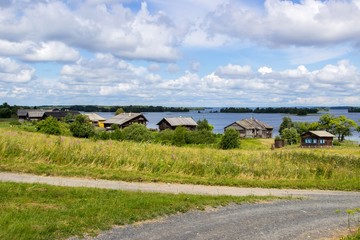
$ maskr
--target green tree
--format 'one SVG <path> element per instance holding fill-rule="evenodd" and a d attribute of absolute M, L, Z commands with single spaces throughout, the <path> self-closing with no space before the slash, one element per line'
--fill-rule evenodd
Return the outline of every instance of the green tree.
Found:
<path fill-rule="evenodd" d="M 230 149 L 239 148 L 240 146 L 240 136 L 237 130 L 233 128 L 228 128 L 224 133 L 221 139 L 219 147 L 222 149 Z"/>
<path fill-rule="evenodd" d="M 118 115 L 122 113 L 126 113 L 125 112 L 123 108 L 118 108 L 115 113 L 115 115 Z"/>
<path fill-rule="evenodd" d="M 279 132 L 281 136 L 281 133 L 284 129 L 293 127 L 294 125 L 291 118 L 289 117 L 283 117 L 283 120 L 281 124 L 280 123 Z"/>
<path fill-rule="evenodd" d="M 62 134 L 61 133 L 61 127 L 59 121 L 51 116 L 43 120 L 42 120 L 36 123 L 36 127 L 37 131 L 47 134 L 58 135 Z"/>
<path fill-rule="evenodd" d="M 125 140 L 129 140 L 137 142 L 145 142 L 150 141 L 154 138 L 153 137 L 151 133 L 150 130 L 147 129 L 145 125 L 135 123 L 123 129 L 124 138 Z"/>
<path fill-rule="evenodd" d="M 208 131 L 212 131 L 214 129 L 214 125 L 213 127 L 212 125 L 208 123 L 207 119 L 202 119 L 204 120 L 199 120 L 197 121 L 197 125 L 196 130 L 201 131 L 203 130 Z"/>
<path fill-rule="evenodd" d="M 80 114 L 75 117 L 75 121 L 74 122 L 70 124 L 70 130 L 72 133 L 74 137 L 85 138 L 89 138 L 93 136 L 94 136 L 95 132 L 94 128 L 90 122 L 88 117 L 85 115 Z"/>
<path fill-rule="evenodd" d="M 309 131 L 317 130 L 319 126 L 319 123 L 317 122 L 295 122 L 294 121 L 293 126 L 298 132 L 301 135 L 306 132 Z"/>
<path fill-rule="evenodd" d="M 281 137 L 290 145 L 298 143 L 300 138 L 300 135 L 295 128 L 291 127 L 293 128 L 285 128 L 281 133 Z"/>
<path fill-rule="evenodd" d="M 319 118 L 319 128 L 327 131 L 337 136 L 338 140 L 340 142 L 344 141 L 346 136 L 351 136 L 351 131 L 354 127 L 356 129 L 358 126 L 354 120 L 350 119 L 343 115 L 337 117 L 333 115 L 327 114 L 324 115 Z"/>
<path fill-rule="evenodd" d="M 187 135 L 189 131 L 185 127 L 181 126 L 179 126 L 174 130 L 173 141 L 173 145 L 178 146 L 182 146 L 186 144 L 187 142 Z"/>

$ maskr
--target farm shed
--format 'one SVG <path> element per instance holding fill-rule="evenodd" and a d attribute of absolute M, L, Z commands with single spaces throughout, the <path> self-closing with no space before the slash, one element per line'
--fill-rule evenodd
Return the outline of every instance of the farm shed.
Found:
<path fill-rule="evenodd" d="M 100 127 L 104 128 L 104 123 L 106 119 L 95 113 L 89 113 L 87 114 L 83 114 L 87 116 L 88 116 L 89 119 L 94 126 Z"/>
<path fill-rule="evenodd" d="M 303 148 L 310 147 L 320 147 L 318 148 L 325 147 L 332 147 L 333 145 L 333 138 L 336 137 L 332 134 L 326 131 L 310 131 L 303 133 L 301 136 L 301 147 L 305 147 Z"/>
<path fill-rule="evenodd" d="M 233 128 L 237 130 L 242 138 L 270 138 L 272 137 L 272 133 L 273 127 L 259 120 L 252 118 L 250 119 L 243 119 L 239 121 L 237 121 L 229 125 L 224 128 L 225 132 L 227 128 Z"/>
<path fill-rule="evenodd" d="M 177 127 L 182 126 L 188 129 L 189 130 L 195 130 L 196 126 L 197 128 L 197 124 L 192 117 L 173 117 L 171 118 L 164 118 L 158 123 L 156 124 L 159 126 L 159 130 L 161 131 L 166 129 L 170 129 L 174 130 Z"/>
<path fill-rule="evenodd" d="M 105 128 L 109 129 L 112 125 L 116 125 L 120 127 L 118 128 L 124 128 L 132 124 L 136 123 L 146 125 L 146 124 L 148 121 L 145 116 L 141 113 L 121 113 L 105 121 L 104 124 Z"/>

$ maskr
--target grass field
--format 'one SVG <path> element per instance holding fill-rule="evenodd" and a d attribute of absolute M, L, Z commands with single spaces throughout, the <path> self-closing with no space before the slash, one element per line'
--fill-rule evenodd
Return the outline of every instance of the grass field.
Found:
<path fill-rule="evenodd" d="M 217 206 L 232 203 L 252 203 L 257 201 L 274 200 L 274 197 L 250 197 L 201 196 L 180 194 L 180 195 L 152 193 L 144 193 L 84 188 L 71 188 L 34 184 L 0 183 L 0 239 L 4 240 L 57 239 L 64 239 L 74 236 L 94 235 L 115 225 L 122 225 L 155 218 L 171 214 L 197 209 L 203 210 L 207 206 Z"/>
<path fill-rule="evenodd" d="M 254 140 L 245 144 L 259 146 L 257 147 L 246 147 L 243 143 L 243 149 L 226 151 L 217 149 L 205 148 L 164 146 L 156 144 L 110 141 L 96 141 L 85 139 L 76 139 L 71 137 L 53 136 L 14 130 L 9 128 L 0 128 L 0 171 L 24 172 L 47 175 L 76 176 L 131 181 L 153 181 L 235 186 L 289 188 L 309 188 L 347 190 L 360 190 L 360 150 L 358 146 L 335 147 L 331 149 L 310 149 L 290 148 L 270 150 L 266 141 L 258 143 Z"/>

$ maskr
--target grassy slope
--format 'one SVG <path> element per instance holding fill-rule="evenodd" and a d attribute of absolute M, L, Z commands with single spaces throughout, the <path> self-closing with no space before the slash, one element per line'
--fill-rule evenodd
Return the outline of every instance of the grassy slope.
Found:
<path fill-rule="evenodd" d="M 23 239 L 65 239 L 72 236 L 87 234 L 96 234 L 101 230 L 108 229 L 115 225 L 122 225 L 141 221 L 179 212 L 183 212 L 193 209 L 202 209 L 206 206 L 217 206 L 232 203 L 246 203 L 274 199 L 270 197 L 231 197 L 219 196 L 215 197 L 207 196 L 159 194 L 155 193 L 144 193 L 82 188 L 72 188 L 58 187 L 36 184 L 0 183 L 0 239 L 4 240 Z"/>
<path fill-rule="evenodd" d="M 75 176 L 134 181 L 154 181 L 222 185 L 261 187 L 294 188 L 312 188 L 350 190 L 360 190 L 360 148 L 356 146 L 327 149 L 309 149 L 291 148 L 271 151 L 268 140 L 247 140 L 242 142 L 242 150 L 233 150 L 227 151 L 207 148 L 201 149 L 193 147 L 176 147 L 153 144 L 110 141 L 96 141 L 69 137 L 47 136 L 42 134 L 18 131 L 7 128 L 0 129 L 0 171 L 13 171 L 52 175 Z"/>

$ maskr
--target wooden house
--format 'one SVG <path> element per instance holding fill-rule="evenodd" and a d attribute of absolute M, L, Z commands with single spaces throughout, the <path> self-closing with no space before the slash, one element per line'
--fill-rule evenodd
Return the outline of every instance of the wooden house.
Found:
<path fill-rule="evenodd" d="M 197 126 L 197 124 L 192 117 L 173 117 L 171 118 L 164 118 L 158 123 L 156 124 L 159 126 L 159 130 L 161 131 L 167 129 L 172 129 L 172 130 L 176 129 L 176 127 L 182 126 L 188 129 L 189 130 L 195 130 Z"/>
<path fill-rule="evenodd" d="M 233 128 L 237 130 L 242 138 L 271 138 L 272 136 L 273 127 L 259 120 L 252 118 L 250 119 L 245 119 L 238 121 L 235 122 L 229 125 L 224 128 L 224 131 L 229 128 Z"/>
<path fill-rule="evenodd" d="M 106 119 L 95 113 L 90 113 L 88 114 L 83 114 L 87 116 L 88 116 L 89 119 L 93 125 L 94 126 L 104 128 L 104 123 Z"/>
<path fill-rule="evenodd" d="M 104 125 L 106 129 L 110 129 L 112 125 L 116 125 L 120 127 L 118 128 L 124 128 L 132 124 L 136 123 L 146 125 L 146 124 L 148 121 L 145 116 L 141 113 L 121 113 L 109 119 L 104 122 Z"/>
<path fill-rule="evenodd" d="M 306 147 L 312 148 L 311 147 L 315 148 L 328 147 L 332 147 L 333 145 L 333 138 L 336 137 L 332 134 L 326 131 L 310 131 L 303 133 L 301 136 L 301 147 L 307 148 Z"/>

